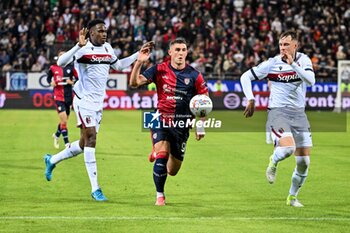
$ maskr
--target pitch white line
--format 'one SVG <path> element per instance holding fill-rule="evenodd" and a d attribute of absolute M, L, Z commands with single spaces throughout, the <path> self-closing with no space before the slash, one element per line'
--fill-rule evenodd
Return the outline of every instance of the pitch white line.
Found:
<path fill-rule="evenodd" d="M 87 220 L 108 221 L 115 220 L 138 221 L 154 220 L 161 221 L 191 221 L 195 220 L 200 221 L 275 221 L 279 220 L 290 221 L 316 221 L 314 222 L 323 221 L 349 221 L 350 223 L 350 218 L 320 217 L 153 217 L 131 216 L 118 216 L 102 217 L 96 216 L 86 217 L 64 216 L 1 216 L 0 221 L 3 220 L 57 220 Z"/>

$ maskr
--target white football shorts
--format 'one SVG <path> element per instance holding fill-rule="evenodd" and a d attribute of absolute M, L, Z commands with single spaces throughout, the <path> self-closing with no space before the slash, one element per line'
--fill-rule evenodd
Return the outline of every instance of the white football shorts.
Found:
<path fill-rule="evenodd" d="M 292 136 L 294 139 L 297 148 L 312 147 L 312 138 L 311 134 L 310 125 L 306 115 L 303 109 L 278 108 L 274 108 L 268 111 L 268 117 L 266 125 L 267 135 L 267 142 L 269 135 L 272 140 L 277 147 L 279 144 L 279 139 L 288 136 Z"/>
<path fill-rule="evenodd" d="M 77 121 L 77 127 L 81 127 L 85 128 L 90 127 L 95 127 L 97 133 L 99 131 L 100 125 L 102 118 L 102 110 L 96 111 L 84 108 L 79 105 L 80 102 L 78 98 L 76 97 L 74 97 L 73 103 L 73 107 L 76 115 Z"/>

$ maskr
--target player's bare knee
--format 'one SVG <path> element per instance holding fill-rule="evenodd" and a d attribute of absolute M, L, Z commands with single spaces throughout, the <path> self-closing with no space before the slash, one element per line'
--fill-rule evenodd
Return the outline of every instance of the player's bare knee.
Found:
<path fill-rule="evenodd" d="M 169 169 L 168 167 L 168 175 L 172 176 L 176 176 L 179 170 L 177 169 Z"/>
<path fill-rule="evenodd" d="M 85 134 L 84 141 L 85 146 L 91 147 L 95 147 L 96 143 L 96 133 L 94 132 L 88 132 L 88 130 Z"/>

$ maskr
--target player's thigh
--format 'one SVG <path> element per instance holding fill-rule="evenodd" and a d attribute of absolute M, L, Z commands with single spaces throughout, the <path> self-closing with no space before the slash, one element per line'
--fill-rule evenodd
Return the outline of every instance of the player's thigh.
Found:
<path fill-rule="evenodd" d="M 300 148 L 296 148 L 296 150 L 294 154 L 296 155 L 294 156 L 310 156 L 311 151 L 311 147 L 302 147 Z"/>
<path fill-rule="evenodd" d="M 67 120 L 70 114 L 72 103 L 72 101 L 69 101 L 65 102 L 65 111 L 67 116 Z"/>
<path fill-rule="evenodd" d="M 65 111 L 58 113 L 59 118 L 61 123 L 66 123 L 68 118 L 68 117 Z"/>
<path fill-rule="evenodd" d="M 84 147 L 95 147 L 96 145 L 96 128 L 94 127 L 81 127 L 81 134 L 80 145 Z"/>
<path fill-rule="evenodd" d="M 186 150 L 187 142 L 189 135 L 189 130 L 187 129 L 179 129 L 175 128 L 170 130 L 172 131 L 170 132 L 171 136 L 169 142 L 170 140 L 170 151 L 171 155 L 178 159 L 178 160 L 183 161 L 184 159 Z"/>
<path fill-rule="evenodd" d="M 156 153 L 160 152 L 164 152 L 164 151 L 168 153 L 169 155 L 170 151 L 170 143 L 167 141 L 161 140 L 163 141 L 159 141 L 154 144 L 154 150 Z"/>
<path fill-rule="evenodd" d="M 172 129 L 171 134 L 170 147 L 170 151 L 171 155 L 167 164 L 168 172 L 171 175 L 176 175 L 179 170 L 184 159 L 186 150 L 187 142 L 189 135 L 189 130 L 187 129 Z"/>

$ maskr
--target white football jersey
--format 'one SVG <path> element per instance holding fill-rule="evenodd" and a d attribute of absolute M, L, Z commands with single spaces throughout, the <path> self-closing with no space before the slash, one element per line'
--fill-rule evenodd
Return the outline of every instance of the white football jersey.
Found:
<path fill-rule="evenodd" d="M 256 80 L 260 80 L 266 78 L 271 81 L 269 103 L 269 108 L 285 107 L 300 108 L 305 108 L 305 102 L 306 90 L 307 84 L 301 80 L 297 73 L 293 69 L 290 65 L 283 61 L 282 60 L 280 54 L 274 57 L 267 60 L 263 62 L 257 66 L 252 68 L 251 71 L 253 75 Z M 294 61 L 302 68 L 305 70 L 309 70 L 313 72 L 312 63 L 309 57 L 303 53 L 298 52 Z"/>
<path fill-rule="evenodd" d="M 78 73 L 78 80 L 73 89 L 76 95 L 80 100 L 80 106 L 89 109 L 97 111 L 103 109 L 103 101 L 105 97 L 106 84 L 109 74 L 110 65 L 115 63 L 118 59 L 114 53 L 114 51 L 110 44 L 106 42 L 101 46 L 94 46 L 89 40 L 86 45 L 76 52 L 74 56 L 74 62 L 75 68 Z"/>

